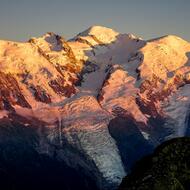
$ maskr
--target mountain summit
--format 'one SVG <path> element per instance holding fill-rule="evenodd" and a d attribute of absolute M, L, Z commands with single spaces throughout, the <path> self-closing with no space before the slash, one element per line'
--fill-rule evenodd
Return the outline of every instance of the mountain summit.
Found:
<path fill-rule="evenodd" d="M 119 34 L 119 33 L 109 28 L 108 28 L 101 26 L 92 26 L 83 32 L 78 34 L 77 37 L 82 37 L 91 36 L 93 37 L 102 43 L 110 43 L 116 40 L 116 38 Z"/>
<path fill-rule="evenodd" d="M 40 155 L 45 155 L 62 163 L 94 181 L 98 189 L 116 189 L 125 175 L 129 172 L 136 160 L 149 153 L 162 142 L 175 137 L 190 135 L 189 111 L 190 101 L 190 44 L 177 36 L 167 36 L 146 41 L 131 34 L 121 34 L 111 29 L 100 26 L 93 26 L 67 41 L 62 37 L 53 33 L 48 33 L 38 38 L 31 38 L 28 42 L 22 43 L 7 41 L 0 41 L 0 123 L 2 131 L 7 130 L 1 137 L 2 144 L 13 135 L 11 130 L 17 131 L 21 129 L 27 133 L 29 129 L 35 130 L 30 135 L 39 140 L 29 140 L 30 146 Z M 14 138 L 24 138 L 19 132 Z"/>

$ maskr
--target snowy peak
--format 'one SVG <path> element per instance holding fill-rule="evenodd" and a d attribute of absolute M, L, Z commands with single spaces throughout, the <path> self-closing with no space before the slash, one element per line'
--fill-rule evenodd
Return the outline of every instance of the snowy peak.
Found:
<path fill-rule="evenodd" d="M 170 36 L 165 36 L 160 38 L 148 41 L 148 42 L 145 47 L 144 46 L 141 50 L 141 54 L 143 55 L 143 61 L 138 69 L 139 69 L 141 78 L 146 79 L 150 78 L 149 79 L 153 77 L 153 75 L 160 78 L 160 79 L 165 81 L 181 71 L 187 72 L 188 52 L 190 52 L 190 44 L 182 39 L 176 36 L 168 35 Z M 186 71 L 184 70 L 186 67 Z"/>
<path fill-rule="evenodd" d="M 162 37 L 155 38 L 148 40 L 148 42 L 157 41 L 164 41 L 170 43 L 178 40 L 179 41 L 188 43 L 190 43 L 180 37 L 175 35 L 169 34 L 171 35 L 160 36 Z"/>
<path fill-rule="evenodd" d="M 101 26 L 93 26 L 89 28 L 83 32 L 78 34 L 75 38 L 81 37 L 85 37 L 90 36 L 94 38 L 94 40 L 100 43 L 107 44 L 112 42 L 116 40 L 116 36 L 117 37 L 119 33 L 109 28 L 108 28 Z"/>
<path fill-rule="evenodd" d="M 81 63 L 75 59 L 75 55 L 74 55 L 72 50 L 64 38 L 51 32 L 50 32 L 48 33 L 47 33 L 43 36 L 39 38 L 33 38 L 29 40 L 29 42 L 36 46 L 46 59 L 48 59 L 52 64 L 61 66 L 71 70 L 74 72 L 79 72 L 81 68 Z"/>
<path fill-rule="evenodd" d="M 62 49 L 62 45 L 61 40 L 65 41 L 64 40 L 64 39 L 58 35 L 54 34 L 53 32 L 49 32 L 47 33 L 41 37 L 36 39 L 37 42 L 38 40 L 39 45 L 41 41 L 42 42 L 49 44 L 50 47 L 49 47 L 51 51 L 61 51 Z M 33 38 L 33 42 L 34 40 L 35 42 L 35 38 Z M 30 40 L 31 41 L 32 43 L 32 40 Z"/>

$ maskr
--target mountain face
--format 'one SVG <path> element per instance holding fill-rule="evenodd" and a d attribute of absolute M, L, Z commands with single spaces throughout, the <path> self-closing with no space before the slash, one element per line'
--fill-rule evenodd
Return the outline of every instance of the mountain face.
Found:
<path fill-rule="evenodd" d="M 30 146 L 37 154 L 46 156 L 50 159 L 54 159 L 65 166 L 74 169 L 76 173 L 85 176 L 94 181 L 98 189 L 116 189 L 124 176 L 128 173 L 135 162 L 143 156 L 149 154 L 162 142 L 175 137 L 188 136 L 190 132 L 189 114 L 190 100 L 190 44 L 179 37 L 170 35 L 146 41 L 131 34 L 121 34 L 111 29 L 99 26 L 94 26 L 67 41 L 62 37 L 53 33 L 48 33 L 41 37 L 31 39 L 27 42 L 23 43 L 7 41 L 0 41 L 0 120 L 3 124 L 0 130 L 4 131 L 0 141 L 2 147 L 12 138 L 12 130 L 16 131 L 19 125 L 29 134 L 31 129 L 35 140 L 26 139 Z M 24 143 L 25 136 L 15 132 L 13 137 Z"/>

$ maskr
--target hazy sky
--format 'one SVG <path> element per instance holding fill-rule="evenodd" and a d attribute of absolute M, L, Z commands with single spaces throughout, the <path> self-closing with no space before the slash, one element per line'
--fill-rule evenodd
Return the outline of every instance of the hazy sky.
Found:
<path fill-rule="evenodd" d="M 24 41 L 33 36 L 39 36 L 50 31 L 60 34 L 67 38 L 69 38 L 93 25 L 103 25 L 114 29 L 122 33 L 132 33 L 145 39 L 152 38 L 169 34 L 175 34 L 189 41 L 190 41 L 190 0 L 0 0 L 0 39 L 6 39 Z"/>

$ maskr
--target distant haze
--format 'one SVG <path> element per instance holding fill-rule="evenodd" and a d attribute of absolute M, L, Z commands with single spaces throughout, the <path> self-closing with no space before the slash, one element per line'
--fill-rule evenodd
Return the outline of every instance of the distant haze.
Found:
<path fill-rule="evenodd" d="M 189 41 L 190 41 L 190 0 L 0 0 L 0 39 L 20 41 L 25 41 L 34 36 L 39 36 L 50 31 L 60 34 L 67 38 L 67 39 L 71 37 L 93 25 L 101 25 L 112 28 L 117 31 L 123 33 L 132 33 L 145 39 L 148 39 L 169 34 L 175 34 Z"/>

